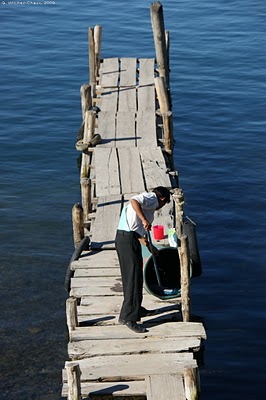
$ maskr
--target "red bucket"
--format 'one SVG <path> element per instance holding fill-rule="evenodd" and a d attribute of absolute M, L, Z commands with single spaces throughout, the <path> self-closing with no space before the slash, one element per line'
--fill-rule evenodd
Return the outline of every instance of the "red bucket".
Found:
<path fill-rule="evenodd" d="M 160 225 L 157 225 L 153 226 L 153 236 L 155 240 L 159 240 L 164 239 L 164 226 Z"/>

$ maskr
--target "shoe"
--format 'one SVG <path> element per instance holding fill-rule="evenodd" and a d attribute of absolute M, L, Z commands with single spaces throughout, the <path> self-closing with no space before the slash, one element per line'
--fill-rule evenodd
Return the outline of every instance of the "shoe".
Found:
<path fill-rule="evenodd" d="M 119 325 L 120 324 L 125 325 L 126 323 L 126 321 L 120 318 L 118 320 Z"/>
<path fill-rule="evenodd" d="M 147 332 L 147 329 L 142 326 L 138 324 L 134 321 L 127 321 L 125 324 L 128 328 L 137 333 L 143 333 Z"/>
<path fill-rule="evenodd" d="M 157 310 L 147 310 L 146 308 L 142 307 L 140 309 L 140 318 L 148 316 L 151 316 L 156 314 Z"/>

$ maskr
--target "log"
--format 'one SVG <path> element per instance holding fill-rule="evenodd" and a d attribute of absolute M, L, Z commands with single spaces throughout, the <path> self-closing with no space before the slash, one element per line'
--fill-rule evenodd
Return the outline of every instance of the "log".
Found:
<path fill-rule="evenodd" d="M 86 84 L 85 84 L 81 86 L 80 90 L 81 100 L 82 116 L 82 120 L 84 120 L 85 116 L 85 111 L 90 109 L 92 106 L 91 87 L 90 85 Z"/>
<path fill-rule="evenodd" d="M 82 178 L 81 179 L 81 196 L 82 200 L 83 216 L 83 221 L 89 220 L 88 219 L 92 208 L 91 199 L 91 179 L 84 177 Z"/>
<path fill-rule="evenodd" d="M 81 374 L 80 370 L 79 365 L 78 363 L 70 363 L 66 364 L 67 375 L 68 387 L 68 400 L 81 400 L 81 387 L 80 378 Z"/>
<path fill-rule="evenodd" d="M 72 215 L 73 233 L 74 243 L 75 249 L 84 237 L 84 233 L 83 216 L 83 210 L 80 204 L 78 203 L 77 203 L 73 206 L 72 211 Z"/>
<path fill-rule="evenodd" d="M 189 271 L 190 267 L 190 260 L 188 246 L 188 239 L 186 235 L 182 235 L 180 240 L 182 245 L 178 247 L 180 261 L 181 273 L 181 308 L 182 318 L 183 322 L 190 322 L 190 275 Z"/>
<path fill-rule="evenodd" d="M 157 77 L 154 79 L 156 91 L 157 95 L 161 114 L 167 113 L 170 109 L 169 104 L 169 100 L 164 77 Z"/>
<path fill-rule="evenodd" d="M 185 367 L 184 370 L 184 382 L 186 398 L 188 400 L 198 400 L 199 398 L 200 389 L 200 385 L 198 367 L 189 368 Z"/>
<path fill-rule="evenodd" d="M 102 32 L 102 28 L 100 25 L 96 25 L 94 28 L 94 36 L 95 54 L 95 69 L 96 79 L 99 75 L 100 62 L 101 48 Z"/>
<path fill-rule="evenodd" d="M 66 301 L 66 316 L 68 329 L 69 333 L 70 340 L 71 342 L 71 337 L 72 333 L 76 328 L 78 326 L 77 307 L 77 299 L 74 297 L 69 297 Z"/>
<path fill-rule="evenodd" d="M 175 204 L 175 218 L 176 230 L 179 238 L 181 237 L 183 230 L 183 213 L 184 197 L 183 192 L 181 188 L 175 188 L 174 191 L 173 197 Z"/>
<path fill-rule="evenodd" d="M 91 87 L 91 93 L 93 98 L 95 97 L 96 83 L 96 74 L 95 55 L 95 50 L 94 33 L 94 29 L 89 27 L 88 32 L 89 52 L 89 79 Z"/>
<path fill-rule="evenodd" d="M 165 151 L 170 155 L 172 155 L 173 147 L 173 127 L 172 116 L 172 112 L 169 111 L 163 114 L 162 115 L 163 123 L 164 139 L 164 143 Z"/>
<path fill-rule="evenodd" d="M 151 4 L 150 11 L 154 40 L 156 55 L 157 63 L 160 77 L 164 77 L 166 82 L 167 88 L 169 81 L 169 74 L 167 56 L 167 52 L 165 34 L 164 22 L 163 11 L 163 7 L 160 2 L 156 2 Z"/>

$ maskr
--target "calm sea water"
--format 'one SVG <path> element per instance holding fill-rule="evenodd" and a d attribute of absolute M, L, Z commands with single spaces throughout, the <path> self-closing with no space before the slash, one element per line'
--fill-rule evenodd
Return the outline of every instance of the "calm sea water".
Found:
<path fill-rule="evenodd" d="M 1 400 L 60 399 L 61 369 L 66 359 L 65 299 L 63 285 L 66 268 L 73 251 L 71 220 L 71 207 L 79 200 L 79 182 L 75 146 L 76 133 L 81 121 L 79 87 L 88 80 L 87 27 L 99 24 L 103 26 L 103 57 L 124 56 L 153 57 L 154 51 L 149 11 L 150 2 L 145 0 L 127 1 L 80 1 L 76 4 L 68 0 L 57 0 L 52 4 L 25 2 L 1 2 L 0 50 L 1 188 L 1 389 Z M 201 370 L 202 399 L 207 400 L 261 400 L 265 391 L 265 336 L 266 332 L 265 269 L 265 158 L 266 34 L 265 29 L 266 3 L 260 0 L 174 1 L 167 0 L 163 2 L 166 28 L 170 31 L 171 49 L 171 89 L 173 101 L 175 136 L 175 164 L 180 173 L 180 184 L 186 195 L 186 214 L 196 222 L 204 273 L 202 277 L 194 280 L 192 287 L 192 311 L 204 320 L 208 335 Z"/>

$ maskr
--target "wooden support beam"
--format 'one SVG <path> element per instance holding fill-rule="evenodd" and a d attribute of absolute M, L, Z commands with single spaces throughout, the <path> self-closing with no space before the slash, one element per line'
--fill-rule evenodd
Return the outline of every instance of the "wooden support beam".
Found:
<path fill-rule="evenodd" d="M 199 399 L 200 391 L 200 379 L 199 374 L 198 367 L 194 367 L 192 368 L 184 368 L 184 382 L 186 398 L 188 400 L 197 400 Z"/>
<path fill-rule="evenodd" d="M 90 27 L 88 30 L 89 53 L 89 81 L 91 86 L 91 90 L 92 98 L 96 97 L 95 96 L 96 84 L 96 74 L 95 55 L 95 50 L 94 33 L 94 29 Z"/>
<path fill-rule="evenodd" d="M 66 315 L 67 323 L 69 334 L 70 342 L 71 340 L 72 332 L 76 329 L 78 325 L 77 308 L 77 299 L 74 297 L 69 297 L 66 301 Z"/>
<path fill-rule="evenodd" d="M 102 33 L 102 26 L 98 25 L 97 24 L 94 28 L 94 37 L 95 55 L 95 74 L 96 80 L 99 75 L 100 62 L 101 52 Z"/>
<path fill-rule="evenodd" d="M 81 374 L 79 366 L 79 364 L 77 363 L 70 362 L 66 364 L 67 375 L 68 387 L 68 400 L 81 400 L 81 389 L 80 378 Z"/>
<path fill-rule="evenodd" d="M 91 87 L 91 86 L 87 84 L 83 84 L 80 89 L 81 100 L 82 116 L 83 121 L 85 117 L 85 111 L 90 109 L 92 106 Z"/>
<path fill-rule="evenodd" d="M 151 4 L 150 11 L 154 40 L 156 55 L 157 63 L 160 77 L 164 77 L 166 82 L 166 86 L 168 87 L 169 81 L 169 75 L 168 62 L 166 42 L 164 25 L 163 8 L 162 4 L 160 2 L 156 2 Z"/>
<path fill-rule="evenodd" d="M 74 243 L 75 249 L 84 237 L 84 233 L 83 216 L 83 210 L 80 204 L 77 203 L 73 206 L 72 211 L 72 215 L 73 233 Z"/>
<path fill-rule="evenodd" d="M 181 188 L 175 188 L 174 191 L 172 198 L 173 197 L 175 204 L 175 221 L 176 229 L 178 236 L 178 238 L 180 238 L 183 232 L 183 215 L 184 197 L 183 192 Z"/>
<path fill-rule="evenodd" d="M 183 322 L 190 322 L 190 261 L 188 245 L 188 239 L 186 235 L 182 235 L 180 239 L 181 244 L 178 248 L 180 261 L 181 273 L 181 309 Z"/>

